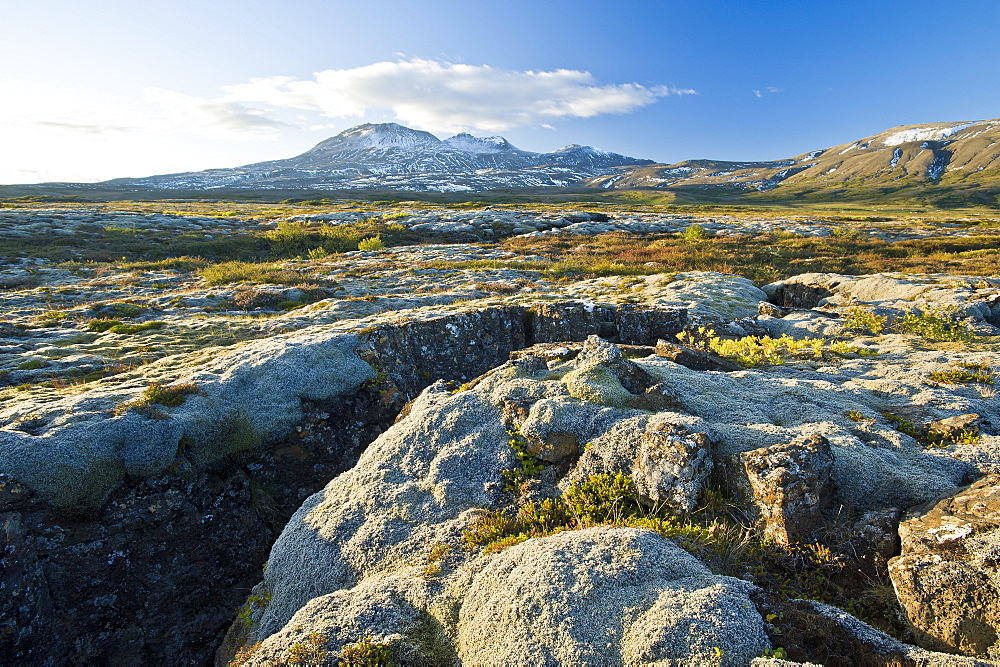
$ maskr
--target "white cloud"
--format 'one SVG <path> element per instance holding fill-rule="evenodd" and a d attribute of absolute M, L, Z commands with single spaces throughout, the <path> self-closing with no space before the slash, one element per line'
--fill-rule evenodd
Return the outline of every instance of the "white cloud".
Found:
<path fill-rule="evenodd" d="M 769 94 L 773 94 L 783 92 L 783 89 L 773 86 L 769 86 L 762 89 L 756 89 L 752 90 L 753 95 L 758 98 L 762 98 L 765 93 Z"/>
<path fill-rule="evenodd" d="M 150 123 L 160 129 L 199 134 L 217 135 L 221 133 L 237 139 L 274 139 L 280 130 L 289 125 L 262 109 L 249 107 L 237 101 L 225 98 L 215 99 L 199 98 L 160 88 L 148 88 L 144 91 L 144 99 L 157 107 L 160 113 Z"/>
<path fill-rule="evenodd" d="M 90 87 L 57 87 L 45 81 L 0 79 L 0 143 L 4 148 L 0 168 L 0 183 L 48 180 L 90 181 L 242 164 L 291 155 L 316 138 L 316 133 L 343 129 L 344 119 L 378 122 L 393 119 L 404 124 L 438 133 L 468 130 L 496 132 L 519 126 L 550 128 L 561 120 L 631 112 L 667 96 L 697 94 L 692 90 L 632 83 L 603 84 L 589 73 L 575 70 L 517 71 L 421 59 L 412 59 L 318 72 L 310 78 L 270 77 L 222 87 L 218 95 L 201 97 L 162 88 L 128 91 Z M 260 141 L 271 142 L 263 153 Z"/>
<path fill-rule="evenodd" d="M 627 113 L 669 95 L 697 94 L 694 90 L 662 86 L 644 86 L 637 83 L 599 84 L 590 73 L 576 70 L 519 71 L 418 59 L 376 63 L 362 67 L 317 72 L 312 80 L 299 80 L 289 77 L 272 77 L 223 87 L 224 95 L 219 101 L 316 111 L 330 118 L 362 117 L 371 112 L 388 110 L 402 123 L 430 131 L 451 132 L 471 129 L 497 131 L 519 126 L 535 126 L 566 118 L 587 118 L 599 115 Z"/>

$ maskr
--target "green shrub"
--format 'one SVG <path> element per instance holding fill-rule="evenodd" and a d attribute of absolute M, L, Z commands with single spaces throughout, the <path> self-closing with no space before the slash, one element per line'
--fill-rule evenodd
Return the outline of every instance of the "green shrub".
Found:
<path fill-rule="evenodd" d="M 927 311 L 921 314 L 909 313 L 893 322 L 892 328 L 902 333 L 910 333 L 919 335 L 928 340 L 937 341 L 970 342 L 976 338 L 968 326 L 943 311 Z"/>
<path fill-rule="evenodd" d="M 371 637 L 364 637 L 358 641 L 344 646 L 340 651 L 338 664 L 353 667 L 392 667 L 391 648 L 389 644 L 377 642 Z"/>
<path fill-rule="evenodd" d="M 930 373 L 930 379 L 935 382 L 955 384 L 964 383 L 977 383 L 987 385 L 993 385 L 994 381 L 991 371 L 990 366 L 986 364 L 964 363 L 959 363 L 956 368 L 951 369 L 944 371 L 937 371 Z"/>
<path fill-rule="evenodd" d="M 876 353 L 866 349 L 851 345 L 842 341 L 830 341 L 820 338 L 795 339 L 786 334 L 777 338 L 767 337 L 749 336 L 737 339 L 724 339 L 717 336 L 714 331 L 705 327 L 700 327 L 695 335 L 684 331 L 676 335 L 677 339 L 683 343 L 704 348 L 723 358 L 731 359 L 747 367 L 753 367 L 781 364 L 790 359 L 826 359 L 832 356 L 845 356 L 849 355 L 870 356 Z"/>
<path fill-rule="evenodd" d="M 901 416 L 886 412 L 881 415 L 899 432 L 911 436 L 923 447 L 938 448 L 945 448 L 957 444 L 975 444 L 979 439 L 979 433 L 974 429 L 962 429 L 946 433 L 935 432 L 925 427 L 919 427 Z"/>
<path fill-rule="evenodd" d="M 502 471 L 502 475 L 507 481 L 503 490 L 516 490 L 523 481 L 540 473 L 544 467 L 539 460 L 529 452 L 527 442 L 516 429 L 507 432 L 510 438 L 508 442 L 514 451 L 518 463 L 515 468 Z"/>
<path fill-rule="evenodd" d="M 916 334 L 929 341 L 971 342 L 977 338 L 965 323 L 959 321 L 951 314 L 943 310 L 929 310 L 919 314 L 913 312 L 892 319 L 887 316 L 881 316 L 859 307 L 848 311 L 844 323 L 844 328 L 852 331 L 865 332 L 876 335 L 888 332 L 910 334 Z"/>
<path fill-rule="evenodd" d="M 695 223 L 685 228 L 685 229 L 681 234 L 681 238 L 688 240 L 699 240 L 709 238 L 714 235 L 711 231 L 699 224 Z"/>
<path fill-rule="evenodd" d="M 312 632 L 307 635 L 302 642 L 295 642 L 288 648 L 287 653 L 290 665 L 321 665 L 325 663 L 327 658 L 327 652 L 323 647 L 326 640 L 324 636 L 317 632 Z M 368 664 L 366 663 L 356 663 L 359 664 Z"/>
<path fill-rule="evenodd" d="M 878 315 L 870 311 L 860 308 L 854 308 L 847 312 L 844 324 L 844 328 L 852 331 L 867 332 L 873 335 L 879 335 L 885 331 L 888 321 L 888 317 Z"/>
<path fill-rule="evenodd" d="M 377 236 L 361 239 L 358 243 L 358 251 L 377 251 L 385 249 L 385 245 L 380 236 L 376 235 Z"/>

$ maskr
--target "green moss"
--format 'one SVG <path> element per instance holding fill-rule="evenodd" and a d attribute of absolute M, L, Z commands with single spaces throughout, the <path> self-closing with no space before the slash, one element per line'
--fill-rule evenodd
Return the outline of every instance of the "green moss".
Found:
<path fill-rule="evenodd" d="M 42 368 L 48 367 L 50 365 L 48 361 L 39 359 L 33 359 L 22 363 L 17 366 L 17 370 L 36 370 Z"/>
<path fill-rule="evenodd" d="M 628 407 L 635 397 L 624 388 L 616 376 L 606 367 L 602 365 L 595 365 L 576 369 L 566 374 L 563 380 L 571 396 L 580 399 L 620 408 Z"/>
<path fill-rule="evenodd" d="M 147 309 L 132 303 L 111 303 L 103 306 L 99 309 L 104 313 L 116 317 L 121 317 L 129 319 L 136 317 L 143 313 Z"/>
<path fill-rule="evenodd" d="M 110 326 L 107 330 L 112 333 L 122 335 L 129 335 L 162 328 L 166 325 L 166 322 L 160 321 L 151 321 L 140 324 L 125 324 L 119 323 Z"/>
<path fill-rule="evenodd" d="M 114 327 L 122 324 L 121 320 L 109 319 L 98 319 L 88 322 L 87 327 L 88 331 L 102 333 Z"/>
<path fill-rule="evenodd" d="M 404 634 L 409 644 L 419 646 L 419 664 L 431 667 L 451 667 L 459 663 L 458 657 L 442 623 L 427 611 L 421 610 L 416 624 Z"/>
<path fill-rule="evenodd" d="M 230 454 L 257 449 L 263 442 L 263 436 L 253 425 L 249 418 L 244 415 L 237 415 L 228 419 L 223 423 L 219 437 L 224 446 L 224 453 Z"/>

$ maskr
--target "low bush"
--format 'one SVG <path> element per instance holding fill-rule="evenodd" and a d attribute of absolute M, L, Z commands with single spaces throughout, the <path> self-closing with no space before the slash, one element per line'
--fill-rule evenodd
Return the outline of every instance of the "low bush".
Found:
<path fill-rule="evenodd" d="M 993 385 L 994 381 L 990 366 L 986 364 L 966 363 L 959 363 L 956 368 L 951 369 L 944 371 L 937 371 L 930 373 L 930 379 L 936 382 L 952 384 L 977 383 L 987 385 Z"/>
<path fill-rule="evenodd" d="M 972 342 L 977 338 L 964 322 L 959 321 L 956 317 L 944 310 L 929 310 L 922 313 L 909 313 L 895 318 L 879 315 L 861 308 L 854 308 L 848 312 L 844 322 L 844 329 L 878 336 L 884 333 L 901 333 L 918 335 L 927 340 L 938 342 Z"/>
<path fill-rule="evenodd" d="M 787 335 L 783 335 L 777 338 L 767 337 L 749 336 L 737 339 L 726 339 L 718 337 L 713 330 L 701 326 L 695 335 L 684 331 L 676 335 L 677 339 L 683 343 L 703 348 L 721 357 L 734 360 L 747 367 L 756 367 L 768 365 L 777 365 L 793 359 L 813 359 L 820 360 L 851 355 L 872 356 L 875 352 L 840 341 L 830 341 L 820 338 L 795 339 Z"/>

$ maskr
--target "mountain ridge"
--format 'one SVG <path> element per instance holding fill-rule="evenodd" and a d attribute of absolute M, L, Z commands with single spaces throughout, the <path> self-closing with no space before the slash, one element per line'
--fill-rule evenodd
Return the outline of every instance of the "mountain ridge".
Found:
<path fill-rule="evenodd" d="M 325 140 L 298 156 L 236 167 L 138 178 L 116 179 L 97 184 L 106 187 L 130 187 L 168 190 L 229 188 L 244 189 L 392 189 L 422 191 L 477 191 L 501 188 L 523 188 L 563 186 L 615 172 L 618 168 L 656 164 L 651 160 L 639 159 L 574 144 L 549 153 L 537 153 L 521 150 L 501 136 L 479 138 L 464 132 L 443 140 L 430 133 L 393 123 L 372 124 L 367 123 L 349 129 Z"/>
<path fill-rule="evenodd" d="M 900 125 L 869 136 L 781 160 L 749 161 L 694 159 L 666 165 L 573 143 L 545 154 L 521 150 L 501 136 L 477 137 L 464 132 L 445 139 L 394 123 L 358 125 L 322 141 L 298 156 L 228 168 L 136 178 L 121 178 L 98 183 L 56 183 L 0 187 L 0 196 L 34 196 L 39 192 L 58 192 L 67 197 L 94 191 L 110 197 L 126 192 L 156 197 L 174 193 L 237 196 L 250 191 L 296 197 L 297 192 L 332 193 L 363 197 L 365 192 L 450 194 L 495 192 L 504 196 L 573 196 L 634 191 L 629 197 L 671 203 L 889 202 L 925 203 L 943 207 L 974 205 L 1000 207 L 1000 119 Z"/>
<path fill-rule="evenodd" d="M 827 188 L 847 186 L 891 187 L 1000 181 L 1000 119 L 941 123 L 925 123 L 893 127 L 862 139 L 808 152 L 784 160 L 760 161 L 688 160 L 672 164 L 640 167 L 619 174 L 591 179 L 586 183 L 592 187 L 607 189 L 669 189 L 689 187 L 728 189 L 734 192 L 765 192 L 789 186 Z"/>

